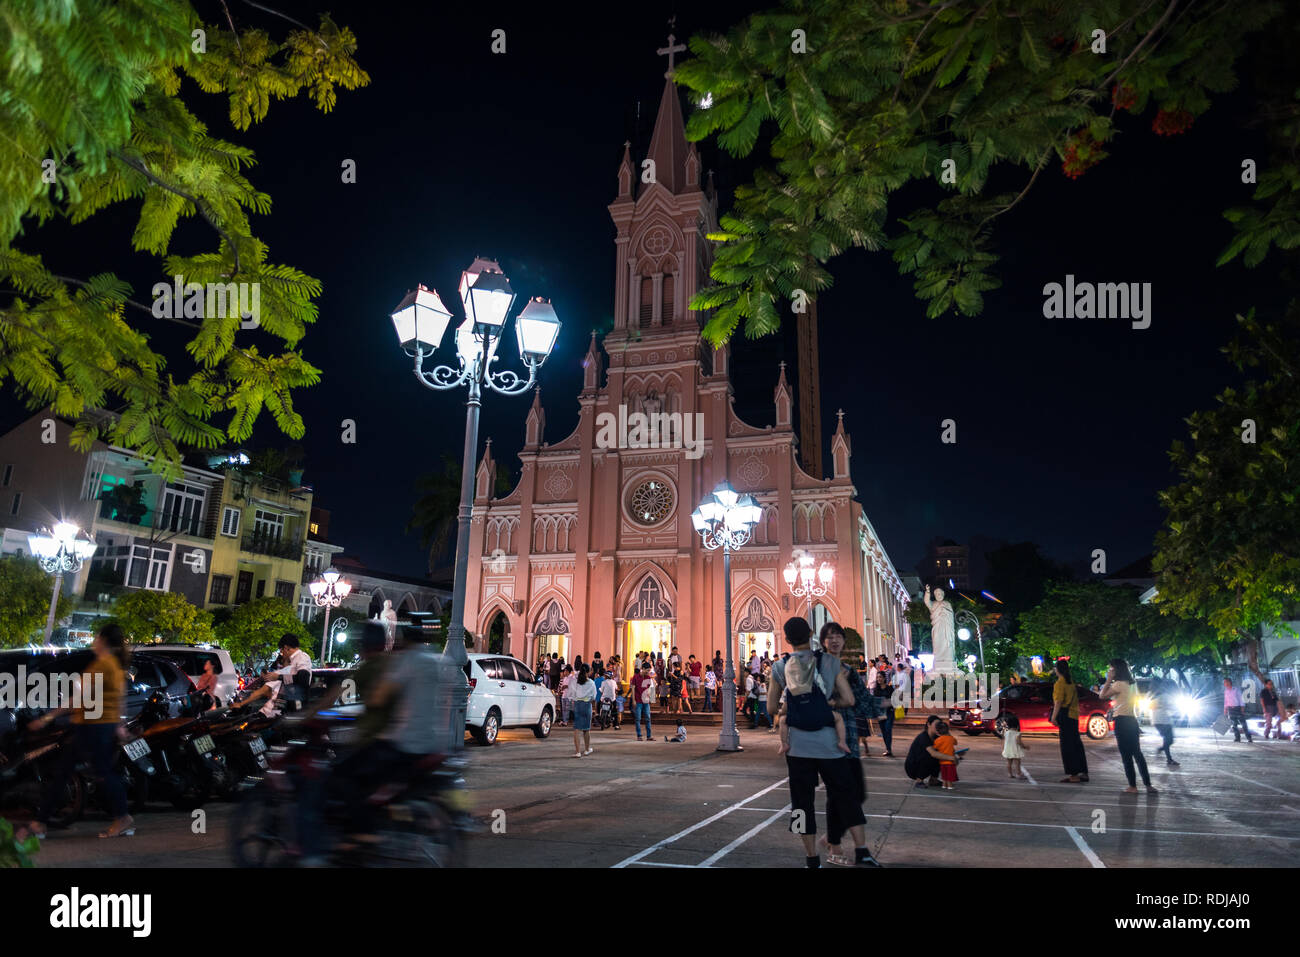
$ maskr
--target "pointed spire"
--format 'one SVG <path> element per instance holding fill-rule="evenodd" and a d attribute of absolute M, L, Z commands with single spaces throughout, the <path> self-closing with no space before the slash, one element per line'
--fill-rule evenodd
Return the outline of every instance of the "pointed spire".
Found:
<path fill-rule="evenodd" d="M 536 448 L 542 443 L 545 421 L 545 414 L 540 402 L 540 386 L 534 389 L 534 399 L 526 419 L 526 429 L 525 448 Z"/>
<path fill-rule="evenodd" d="M 584 375 L 583 392 L 588 393 L 596 392 L 599 387 L 600 375 L 602 368 L 602 355 L 596 339 L 596 332 L 593 328 L 589 348 L 583 360 Z"/>
<path fill-rule="evenodd" d="M 633 164 L 630 152 L 630 141 L 625 141 L 625 150 L 618 171 L 618 199 L 630 199 L 632 190 L 632 184 L 635 177 Z"/>
<path fill-rule="evenodd" d="M 686 166 L 687 150 L 684 128 L 684 121 L 677 89 L 671 79 L 667 79 L 664 88 L 654 129 L 651 138 L 648 156 L 654 163 L 655 181 L 674 194 L 682 192 L 687 184 Z M 651 185 L 645 184 L 642 193 Z"/>
<path fill-rule="evenodd" d="M 485 452 L 476 471 L 476 479 L 475 500 L 485 500 L 491 498 L 495 489 L 496 475 L 496 464 L 492 457 L 491 448 L 492 440 L 489 436 L 486 441 Z"/>
<path fill-rule="evenodd" d="M 791 395 L 785 373 L 786 364 L 783 359 L 779 364 L 779 376 L 777 385 L 774 391 L 774 398 L 776 409 L 776 428 L 785 430 L 791 427 L 791 416 L 792 406 Z"/>
<path fill-rule="evenodd" d="M 833 470 L 833 479 L 849 478 L 849 462 L 851 455 L 851 443 L 848 435 L 844 428 L 844 411 L 840 408 L 837 412 L 838 424 L 833 436 L 831 449 Z"/>

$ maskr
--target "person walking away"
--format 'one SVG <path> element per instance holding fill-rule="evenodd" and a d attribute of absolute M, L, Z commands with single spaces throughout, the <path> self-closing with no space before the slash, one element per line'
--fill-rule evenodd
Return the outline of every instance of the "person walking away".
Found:
<path fill-rule="evenodd" d="M 1152 723 L 1162 738 L 1161 747 L 1157 749 L 1156 755 L 1164 753 L 1168 767 L 1180 767 L 1179 763 L 1172 758 L 1171 746 L 1174 741 L 1173 723 L 1174 715 L 1172 696 L 1175 688 L 1169 679 L 1158 679 L 1152 694 Z"/>
<path fill-rule="evenodd" d="M 1027 780 L 1028 778 L 1021 768 L 1021 762 L 1028 748 L 1022 741 L 1019 718 L 1015 715 L 1008 712 L 1003 719 L 1005 729 L 1003 737 L 1003 756 L 1006 760 L 1009 775 L 1012 779 Z"/>
<path fill-rule="evenodd" d="M 812 635 L 810 625 L 801 617 L 793 617 L 783 624 L 784 637 L 792 650 L 789 657 L 774 664 L 768 694 L 769 702 L 788 692 L 786 703 L 789 734 L 786 757 L 792 810 L 790 830 L 799 835 L 805 851 L 805 867 L 816 868 L 822 866 L 818 852 L 815 794 L 819 775 L 827 790 L 827 841 L 838 844 L 847 829 L 855 845 L 854 862 L 857 866 L 879 866 L 865 843 L 865 817 L 860 803 L 855 800 L 852 759 L 838 748 L 830 702 L 833 697 L 848 705 L 853 697 L 835 656 L 811 650 Z"/>
<path fill-rule="evenodd" d="M 670 714 L 674 714 L 679 713 L 682 690 L 682 679 L 679 669 L 670 673 L 667 678 L 666 687 L 668 702 L 668 710 Z"/>
<path fill-rule="evenodd" d="M 937 728 L 941 719 L 936 715 L 929 715 L 923 729 L 912 742 L 904 763 L 905 774 L 918 788 L 939 786 L 940 782 L 940 760 L 945 756 L 934 747 L 935 740 L 939 735 Z"/>
<path fill-rule="evenodd" d="M 1158 790 L 1152 786 L 1147 765 L 1141 750 L 1139 737 L 1140 731 L 1134 709 L 1134 694 L 1132 674 L 1125 660 L 1120 658 L 1110 660 L 1105 682 L 1099 690 L 1099 697 L 1113 701 L 1115 735 L 1125 773 L 1129 783 L 1124 793 L 1137 793 L 1134 767 L 1135 762 L 1148 792 L 1154 793 Z"/>
<path fill-rule="evenodd" d="M 950 726 L 945 722 L 941 720 L 936 725 L 937 736 L 934 741 L 933 747 L 944 755 L 940 760 L 940 778 L 942 782 L 942 788 L 946 790 L 953 790 L 955 784 L 958 780 L 957 769 L 957 763 L 961 758 L 956 752 L 957 742 L 950 732 Z"/>
<path fill-rule="evenodd" d="M 28 725 L 33 731 L 43 727 L 60 715 L 71 714 L 72 734 L 65 740 L 52 776 L 48 781 L 35 819 L 27 830 L 40 839 L 46 836 L 49 822 L 76 766 L 81 760 L 88 760 L 96 777 L 101 780 L 113 820 L 106 831 L 100 833 L 100 838 L 131 837 L 135 831 L 134 821 L 128 812 L 125 785 L 114 767 L 117 728 L 122 720 L 125 698 L 125 668 L 128 654 L 124 631 L 116 623 L 102 627 L 92 643 L 94 658 L 80 677 L 83 691 L 80 704 L 49 711 Z"/>
<path fill-rule="evenodd" d="M 704 707 L 704 712 L 711 712 L 714 710 L 713 705 L 713 700 L 717 685 L 717 677 L 711 665 L 705 670 L 704 679 L 705 698 Z"/>
<path fill-rule="evenodd" d="M 854 798 L 860 806 L 866 800 L 866 785 L 860 761 L 859 738 L 866 722 L 868 711 L 875 699 L 868 694 L 857 669 L 844 662 L 841 656 L 847 639 L 842 628 L 837 622 L 825 622 L 819 634 L 819 642 L 824 651 L 840 660 L 842 672 L 854 698 L 853 704 L 834 707 L 837 702 L 832 702 L 833 708 L 844 729 L 845 737 L 844 746 L 852 759 Z M 822 840 L 826 847 L 828 864 L 850 865 L 854 862 L 844 856 L 838 842 L 831 843 L 828 836 Z"/>
<path fill-rule="evenodd" d="M 1253 738 L 1245 720 L 1243 703 L 1240 692 L 1235 686 L 1231 678 L 1224 678 L 1224 710 L 1231 723 L 1235 743 L 1240 743 L 1243 730 L 1248 744 L 1252 742 Z"/>
<path fill-rule="evenodd" d="M 552 652 L 549 664 L 549 688 L 554 693 L 558 693 L 563 671 L 563 666 L 559 659 L 558 653 Z"/>
<path fill-rule="evenodd" d="M 1060 783 L 1079 783 L 1088 781 L 1087 759 L 1078 729 L 1079 707 L 1078 689 L 1072 680 L 1068 660 L 1060 659 L 1056 664 L 1057 679 L 1053 689 L 1053 708 L 1050 721 L 1059 728 L 1060 748 L 1063 766 L 1067 777 L 1062 779 Z"/>
<path fill-rule="evenodd" d="M 1281 726 L 1285 716 L 1281 714 L 1281 703 L 1271 679 L 1266 679 L 1263 688 L 1260 693 L 1260 703 L 1265 718 L 1264 731 L 1264 739 L 1268 741 L 1275 722 L 1277 726 L 1277 738 L 1281 740 Z"/>
<path fill-rule="evenodd" d="M 745 677 L 745 701 L 743 713 L 749 716 L 751 720 L 751 728 L 757 728 L 757 678 L 751 673 L 746 672 Z"/>
<path fill-rule="evenodd" d="M 634 714 L 634 724 L 638 741 L 642 740 L 641 727 L 644 718 L 646 741 L 653 741 L 651 724 L 650 707 L 655 698 L 655 684 L 652 668 L 648 662 L 644 662 L 638 675 L 634 676 L 632 682 L 632 694 Z"/>
<path fill-rule="evenodd" d="M 573 756 L 578 758 L 593 753 L 594 749 L 590 746 L 590 734 L 593 702 L 595 698 L 595 683 L 588 676 L 588 665 L 581 665 L 571 687 L 574 705 L 574 717 L 573 728 L 575 752 Z"/>

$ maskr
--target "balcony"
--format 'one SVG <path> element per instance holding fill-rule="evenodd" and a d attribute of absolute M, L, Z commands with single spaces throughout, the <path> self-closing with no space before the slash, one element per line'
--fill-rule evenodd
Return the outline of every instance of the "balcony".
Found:
<path fill-rule="evenodd" d="M 198 515 L 185 520 L 178 514 L 159 514 L 154 510 L 141 504 L 124 505 L 111 498 L 100 497 L 99 501 L 98 518 L 105 521 L 112 521 L 167 535 L 180 534 L 210 540 L 216 537 L 216 523 L 201 521 Z"/>
<path fill-rule="evenodd" d="M 248 535 L 241 540 L 241 550 L 252 553 L 270 557 L 301 561 L 304 549 L 303 543 L 296 541 L 284 541 L 270 536 Z"/>

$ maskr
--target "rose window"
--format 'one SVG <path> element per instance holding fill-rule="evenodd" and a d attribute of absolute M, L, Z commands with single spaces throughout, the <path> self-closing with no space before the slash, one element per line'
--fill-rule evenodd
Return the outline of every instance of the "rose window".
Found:
<path fill-rule="evenodd" d="M 654 525 L 666 519 L 672 512 L 674 505 L 674 496 L 671 488 L 664 480 L 652 479 L 642 483 L 632 491 L 629 501 L 629 509 L 635 521 L 644 525 Z"/>

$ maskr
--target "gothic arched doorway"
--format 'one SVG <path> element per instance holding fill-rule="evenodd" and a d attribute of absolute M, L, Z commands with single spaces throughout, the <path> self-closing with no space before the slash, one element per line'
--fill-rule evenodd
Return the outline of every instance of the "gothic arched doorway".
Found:
<path fill-rule="evenodd" d="M 487 630 L 486 652 L 490 654 L 505 654 L 509 641 L 510 628 L 508 619 L 504 612 L 498 611 L 491 621 Z"/>

